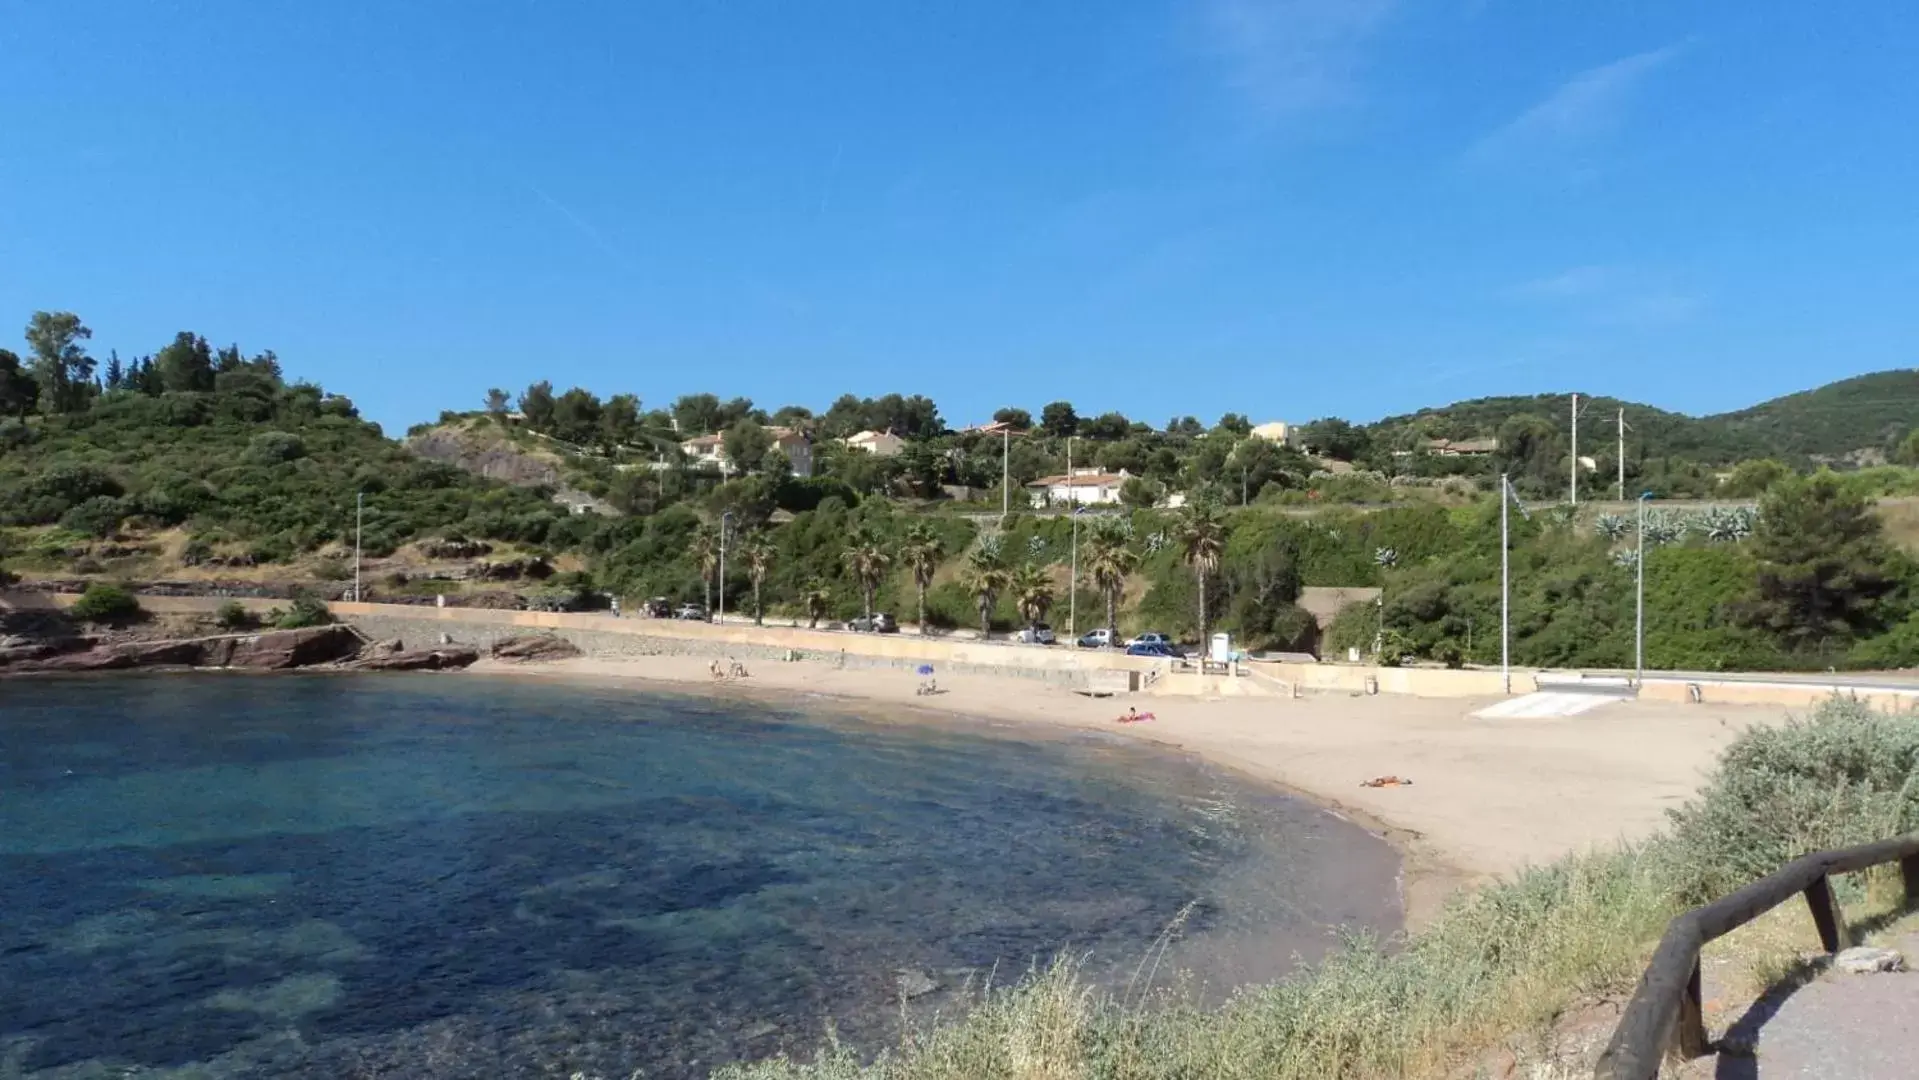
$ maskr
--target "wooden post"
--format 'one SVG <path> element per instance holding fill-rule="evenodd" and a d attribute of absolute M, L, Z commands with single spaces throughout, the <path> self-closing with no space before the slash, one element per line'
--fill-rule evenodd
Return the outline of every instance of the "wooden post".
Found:
<path fill-rule="evenodd" d="M 1675 1049 L 1682 1060 L 1691 1060 L 1707 1055 L 1709 1048 L 1703 1019 L 1701 966 L 1696 959 L 1680 1004 L 1674 1032 Z"/>
<path fill-rule="evenodd" d="M 1900 864 L 1903 882 L 1905 903 L 1908 908 L 1919 908 L 1919 853 L 1902 857 Z"/>
<path fill-rule="evenodd" d="M 1828 954 L 1836 954 L 1842 947 L 1842 929 L 1831 888 L 1829 877 L 1822 875 L 1806 888 L 1804 893 L 1825 950 Z"/>

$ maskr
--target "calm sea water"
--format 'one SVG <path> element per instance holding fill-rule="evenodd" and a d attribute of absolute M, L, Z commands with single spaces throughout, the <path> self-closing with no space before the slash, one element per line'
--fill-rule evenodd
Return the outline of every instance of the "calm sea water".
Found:
<path fill-rule="evenodd" d="M 478 1077 L 509 1075 L 700 1076 L 721 1062 L 817 1047 L 828 1023 L 859 1045 L 896 1040 L 905 988 L 911 1016 L 947 1007 L 989 974 L 1004 981 L 1063 950 L 1084 955 L 1093 976 L 1123 984 L 1164 926 L 1192 905 L 1173 963 L 1205 970 L 1215 985 L 1270 976 L 1326 947 L 1337 925 L 1396 925 L 1393 854 L 1358 828 L 1178 756 L 1099 736 L 1033 740 L 978 722 L 887 724 L 811 709 L 477 677 L 180 677 L 0 682 L 0 1076 L 84 1077 L 180 1069 L 191 1075 Z"/>

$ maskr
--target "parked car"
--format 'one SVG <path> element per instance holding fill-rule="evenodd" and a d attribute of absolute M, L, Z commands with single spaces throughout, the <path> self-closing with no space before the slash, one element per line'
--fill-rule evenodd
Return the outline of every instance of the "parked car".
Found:
<path fill-rule="evenodd" d="M 1110 628 L 1101 627 L 1090 631 L 1080 636 L 1077 642 L 1078 647 L 1085 648 L 1103 648 L 1112 647 L 1116 641 Z"/>
<path fill-rule="evenodd" d="M 642 602 L 642 614 L 647 617 L 658 618 L 671 618 L 674 614 L 674 608 L 665 597 L 655 597 Z"/>
<path fill-rule="evenodd" d="M 897 633 L 899 628 L 893 616 L 882 612 L 869 616 L 861 616 L 848 621 L 847 628 L 853 632 L 874 633 Z"/>
<path fill-rule="evenodd" d="M 1036 623 L 1020 631 L 1017 640 L 1025 644 L 1052 645 L 1056 640 L 1054 632 L 1046 623 Z"/>
<path fill-rule="evenodd" d="M 1164 658 L 1171 658 L 1177 655 L 1167 644 L 1160 642 L 1136 640 L 1125 648 L 1125 654 L 1129 656 Z"/>
<path fill-rule="evenodd" d="M 708 618 L 706 610 L 703 605 L 695 603 L 683 603 L 673 612 L 673 618 L 680 620 L 704 621 Z"/>
<path fill-rule="evenodd" d="M 1145 644 L 1162 646 L 1170 651 L 1168 652 L 1177 655 L 1176 648 L 1172 640 L 1164 633 L 1151 631 L 1140 634 L 1126 643 L 1129 649 L 1133 646 Z"/>

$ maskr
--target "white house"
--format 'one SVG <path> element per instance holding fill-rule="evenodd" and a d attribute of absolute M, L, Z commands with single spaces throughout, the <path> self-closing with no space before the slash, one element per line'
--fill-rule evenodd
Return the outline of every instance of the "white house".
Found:
<path fill-rule="evenodd" d="M 1292 445 L 1298 440 L 1300 433 L 1298 426 L 1282 421 L 1274 421 L 1251 427 L 1250 435 L 1282 445 Z"/>
<path fill-rule="evenodd" d="M 1119 505 L 1121 486 L 1132 476 L 1123 469 L 1117 473 L 1106 473 L 1096 468 L 1076 469 L 1071 473 L 1041 478 L 1026 485 L 1034 507 L 1074 505 Z"/>
<path fill-rule="evenodd" d="M 905 440 L 889 431 L 869 431 L 860 432 L 840 441 L 849 449 L 859 450 L 881 457 L 891 457 L 901 453 L 905 445 Z"/>
<path fill-rule="evenodd" d="M 803 432 L 784 427 L 768 427 L 767 432 L 773 438 L 774 446 L 786 454 L 791 466 L 791 475 L 799 477 L 811 477 L 813 468 L 811 443 Z M 723 434 L 708 434 L 685 440 L 679 445 L 693 465 L 714 468 L 724 474 L 737 471 L 726 458 Z"/>

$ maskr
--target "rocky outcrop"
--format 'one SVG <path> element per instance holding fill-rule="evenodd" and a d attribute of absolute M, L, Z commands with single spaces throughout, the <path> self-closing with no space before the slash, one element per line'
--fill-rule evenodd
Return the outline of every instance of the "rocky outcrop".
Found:
<path fill-rule="evenodd" d="M 351 670 L 381 671 L 446 670 L 464 668 L 476 662 L 480 656 L 478 650 L 468 646 L 453 645 L 424 650 L 406 650 L 365 655 L 344 665 Z"/>
<path fill-rule="evenodd" d="M 187 639 L 102 643 L 96 639 L 76 638 L 57 640 L 10 638 L 0 652 L 0 672 L 84 672 L 167 667 L 201 667 L 258 670 L 281 670 L 341 663 L 359 658 L 364 642 L 358 632 L 343 624 L 243 635 L 225 635 Z M 442 661 L 438 666 L 461 666 Z"/>
<path fill-rule="evenodd" d="M 291 630 L 275 631 L 233 639 L 232 651 L 224 666 L 260 670 L 280 670 L 348 660 L 358 655 L 364 643 L 360 635 L 349 626 L 336 624 Z"/>
<path fill-rule="evenodd" d="M 515 635 L 496 641 L 491 648 L 491 656 L 496 659 L 520 662 L 534 662 L 575 658 L 582 655 L 582 651 L 571 642 L 554 634 Z"/>
<path fill-rule="evenodd" d="M 543 487 L 550 490 L 555 501 L 570 507 L 584 507 L 605 515 L 617 516 L 619 512 L 609 504 L 566 484 L 563 451 L 575 449 L 546 439 L 552 448 L 520 446 L 490 423 L 439 426 L 410 435 L 405 441 L 406 450 L 422 458 L 451 465 L 469 472 L 520 487 Z"/>

